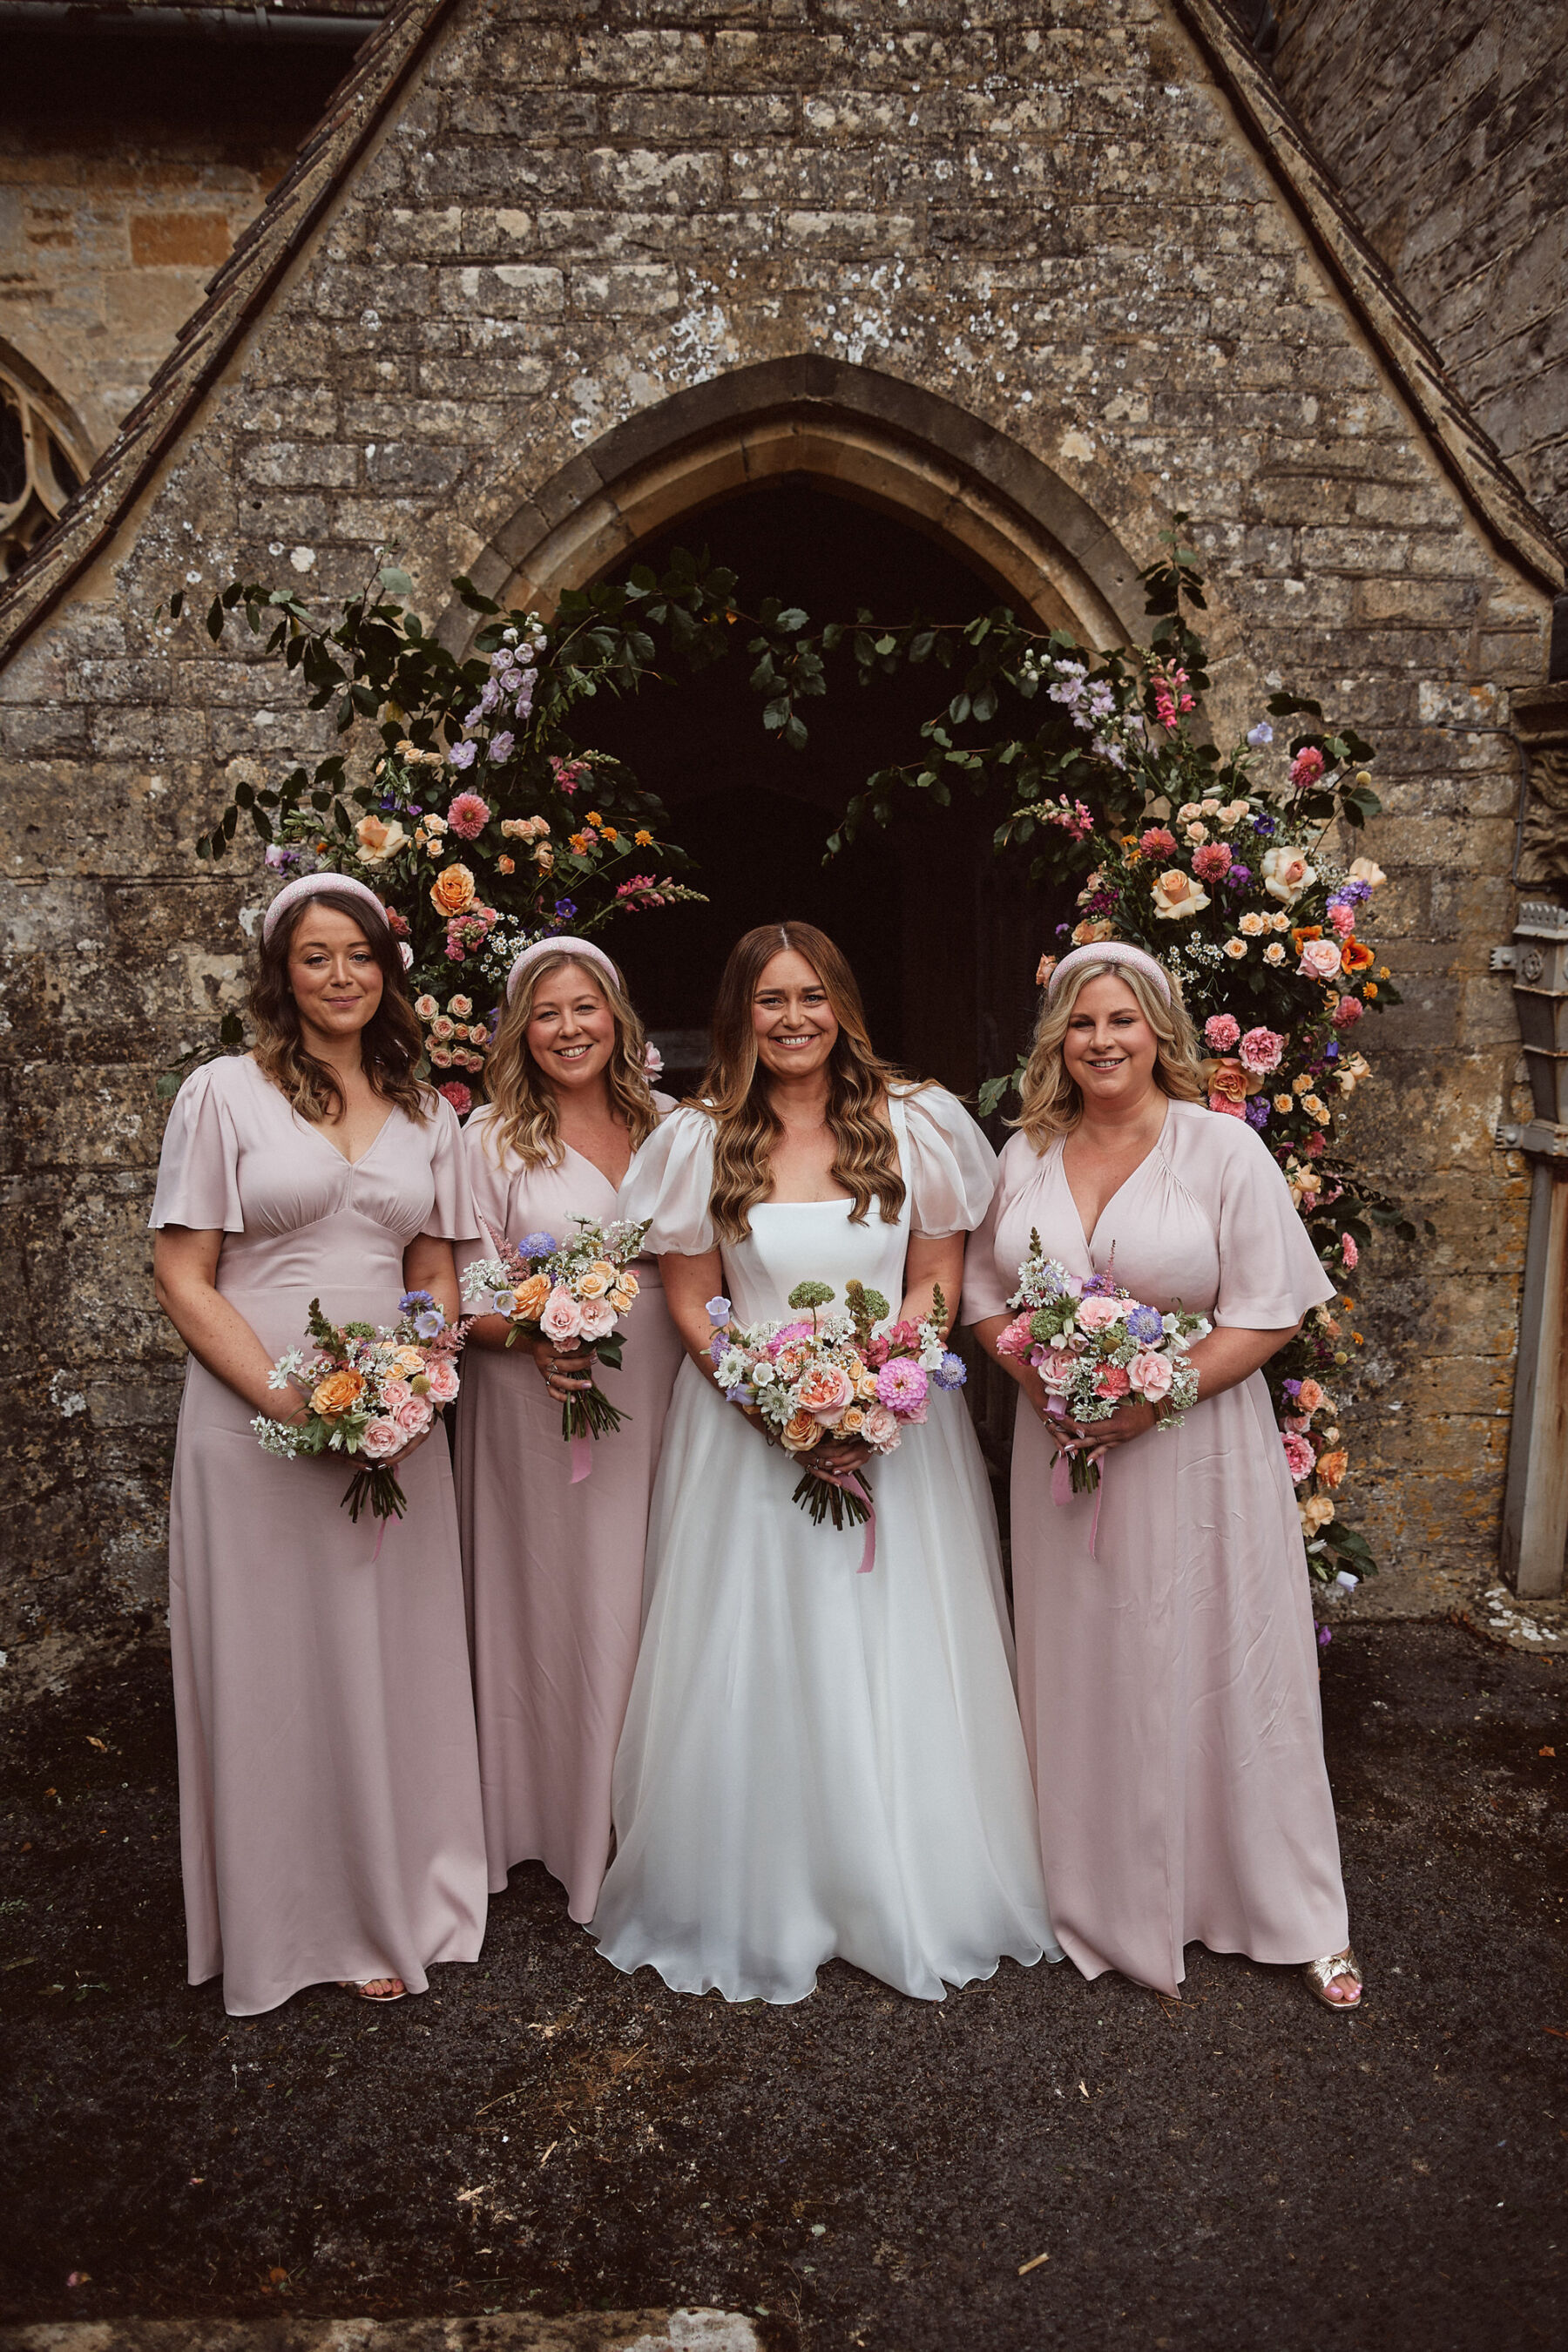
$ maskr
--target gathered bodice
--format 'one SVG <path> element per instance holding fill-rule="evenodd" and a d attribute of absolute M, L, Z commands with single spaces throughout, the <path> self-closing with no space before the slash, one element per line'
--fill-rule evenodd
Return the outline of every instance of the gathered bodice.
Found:
<path fill-rule="evenodd" d="M 737 1320 L 745 1325 L 789 1318 L 788 1293 L 803 1280 L 819 1280 L 833 1287 L 836 1306 L 842 1307 L 847 1283 L 855 1278 L 887 1297 L 890 1314 L 898 1314 L 902 1293 L 904 1263 L 910 1235 L 908 1196 L 897 1223 L 885 1222 L 879 1203 L 872 1202 L 863 1223 L 850 1222 L 851 1201 L 763 1204 L 750 1211 L 750 1234 L 738 1244 L 724 1244 L 721 1252 L 725 1286 Z"/>

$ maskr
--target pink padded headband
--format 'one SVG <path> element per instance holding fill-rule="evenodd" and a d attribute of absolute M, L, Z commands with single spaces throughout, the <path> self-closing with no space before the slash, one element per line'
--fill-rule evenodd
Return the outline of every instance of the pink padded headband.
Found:
<path fill-rule="evenodd" d="M 353 877 L 329 871 L 320 871 L 299 877 L 284 886 L 270 901 L 263 916 L 262 933 L 264 942 L 269 939 L 280 917 L 305 899 L 328 891 L 345 894 L 366 906 L 378 918 L 384 929 L 391 929 L 384 906 L 374 891 Z"/>
<path fill-rule="evenodd" d="M 1047 1001 L 1053 997 L 1067 972 L 1095 961 L 1132 966 L 1155 983 L 1168 1004 L 1173 1000 L 1170 979 L 1155 958 L 1132 944 L 1118 940 L 1103 940 L 1075 948 L 1058 963 L 1047 982 Z"/>
<path fill-rule="evenodd" d="M 592 942 L 568 935 L 558 935 L 531 944 L 521 951 L 510 966 L 506 982 L 506 996 L 510 1003 L 523 972 L 542 958 L 557 954 L 597 963 L 606 971 L 618 989 L 622 984 L 617 968 L 604 951 Z"/>

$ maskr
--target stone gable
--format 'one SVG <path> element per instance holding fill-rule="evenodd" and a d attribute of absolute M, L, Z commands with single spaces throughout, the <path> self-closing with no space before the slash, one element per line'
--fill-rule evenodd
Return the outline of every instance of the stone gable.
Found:
<path fill-rule="evenodd" d="M 6 753 L 8 1268 L 19 1330 L 60 1377 L 19 1384 L 7 1422 L 29 1533 L 8 1598 L 12 1639 L 76 1638 L 156 1598 L 178 1353 L 151 1301 L 145 1222 L 161 1127 L 153 1076 L 237 989 L 237 915 L 258 896 L 249 877 L 198 869 L 189 842 L 232 774 L 270 772 L 317 740 L 280 677 L 153 624 L 158 601 L 184 582 L 195 596 L 237 567 L 344 593 L 394 540 L 433 620 L 455 571 L 533 584 L 612 561 L 640 513 L 667 529 L 721 439 L 733 479 L 795 455 L 828 483 L 897 445 L 909 462 L 885 495 L 962 540 L 971 510 L 1043 551 L 1058 596 L 1093 630 L 1176 506 L 1186 508 L 1209 574 L 1220 717 L 1234 722 L 1277 680 L 1312 691 L 1379 738 L 1381 926 L 1407 1002 L 1380 1030 L 1376 1083 L 1357 1097 L 1365 1154 L 1438 1230 L 1406 1264 L 1384 1252 L 1364 1307 L 1396 1412 L 1369 1394 L 1355 1433 L 1370 1530 L 1396 1573 L 1469 1580 L 1495 1553 L 1528 1186 L 1490 1139 L 1515 1083 L 1518 1031 L 1487 951 L 1509 934 L 1520 776 L 1509 696 L 1542 678 L 1555 556 L 1297 152 L 1258 129 L 1267 107 L 1213 5 L 1157 0 L 874 0 L 603 7 L 416 3 L 399 12 L 322 145 L 275 197 L 84 501 L 77 539 L 29 567 L 0 605 L 16 647 L 0 680 Z"/>

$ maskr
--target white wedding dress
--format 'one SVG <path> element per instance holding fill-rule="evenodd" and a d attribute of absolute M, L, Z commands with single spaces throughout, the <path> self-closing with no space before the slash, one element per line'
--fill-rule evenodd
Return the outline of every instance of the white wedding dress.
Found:
<path fill-rule="evenodd" d="M 928 1419 L 868 1471 L 878 1520 L 875 1569 L 858 1574 L 864 1531 L 816 1526 L 791 1499 L 800 1467 L 745 1421 L 688 1360 L 679 1373 L 651 1507 L 641 1649 L 613 1779 L 616 1851 L 591 1927 L 605 1956 L 624 1971 L 651 1964 L 673 1990 L 789 2003 L 813 1991 L 818 1965 L 837 1955 L 913 1997 L 994 1974 L 1000 1958 L 1060 1958 L 1047 1916 L 990 1491 L 962 1394 L 931 1390 Z M 909 1234 L 973 1231 L 990 1203 L 995 1163 L 979 1130 L 952 1095 L 929 1087 L 891 1104 L 909 1198 L 900 1223 L 850 1223 L 847 1202 L 759 1206 L 745 1241 L 723 1251 L 724 1286 L 740 1324 L 788 1318 L 787 1293 L 808 1277 L 843 1288 L 856 1276 L 899 1308 Z M 618 1215 L 652 1221 L 649 1249 L 697 1255 L 710 1248 L 711 1122 L 697 1108 L 676 1112 L 642 1148 L 620 1192 Z"/>

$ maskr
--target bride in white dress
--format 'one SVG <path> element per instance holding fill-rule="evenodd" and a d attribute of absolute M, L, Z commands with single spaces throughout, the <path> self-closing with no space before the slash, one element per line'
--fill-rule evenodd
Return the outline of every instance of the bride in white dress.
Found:
<path fill-rule="evenodd" d="M 649 1219 L 668 1305 L 687 1347 L 668 1419 L 647 1549 L 644 1635 L 613 1780 L 616 1849 L 591 1928 L 620 1969 L 652 1965 L 673 1990 L 789 2003 L 813 1991 L 819 1964 L 836 1955 L 920 1999 L 994 1973 L 1000 1959 L 1059 1958 L 1046 1906 L 990 1491 L 963 1398 L 931 1388 L 928 1420 L 867 1473 L 878 1517 L 875 1568 L 861 1575 L 862 1530 L 816 1525 L 791 1499 L 802 1461 L 776 1448 L 712 1383 L 706 1301 L 727 1293 L 738 1323 L 788 1318 L 787 1293 L 806 1278 L 843 1288 L 856 1276 L 915 1320 L 931 1313 L 935 1283 L 951 1308 L 960 1296 L 964 1237 L 984 1217 L 995 1182 L 991 1150 L 956 1099 L 936 1087 L 904 1087 L 872 1055 L 855 980 L 837 948 L 811 926 L 794 924 L 748 933 L 730 957 L 716 1012 L 707 1103 L 678 1110 L 642 1147 L 620 1191 L 618 1215 Z M 866 1461 L 863 1446 L 833 1441 L 808 1458 L 842 1474 Z"/>

